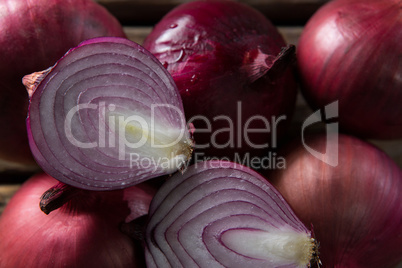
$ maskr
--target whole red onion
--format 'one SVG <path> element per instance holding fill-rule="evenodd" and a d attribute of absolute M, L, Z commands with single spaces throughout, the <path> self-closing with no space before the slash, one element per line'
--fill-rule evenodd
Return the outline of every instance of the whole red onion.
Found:
<path fill-rule="evenodd" d="M 301 145 L 290 147 L 286 157 L 286 169 L 277 171 L 271 175 L 272 182 L 306 226 L 313 226 L 316 239 L 320 242 L 320 257 L 324 267 L 392 267 L 402 260 L 402 173 L 400 169 L 386 154 L 369 144 L 350 136 L 341 135 L 338 142 L 335 136 L 331 136 L 328 140 L 323 136 L 317 136 L 307 141 L 307 146 L 321 154 L 322 159 L 316 158 Z M 331 158 L 337 157 L 336 152 L 338 152 L 338 165 L 334 167 L 328 164 Z"/>
<path fill-rule="evenodd" d="M 213 157 L 227 157 L 236 162 L 236 156 L 243 158 L 244 154 L 258 155 L 266 151 L 267 147 L 274 148 L 289 119 L 294 107 L 296 92 L 296 84 L 290 67 L 294 54 L 294 46 L 283 49 L 286 45 L 283 39 L 271 22 L 259 12 L 244 4 L 228 0 L 208 0 L 206 1 L 194 1 L 180 5 L 167 14 L 156 26 L 144 42 L 144 47 L 156 56 L 173 76 L 182 97 L 186 117 L 194 123 L 195 129 L 194 137 L 196 144 L 195 159 L 198 154 Z"/>
<path fill-rule="evenodd" d="M 138 250 L 138 245 L 130 238 L 119 230 L 122 223 L 130 221 L 146 214 L 154 192 L 149 186 L 140 185 L 118 191 L 98 192 L 93 192 L 75 189 L 75 195 L 68 193 L 72 198 L 63 206 L 47 215 L 40 210 L 38 205 L 42 194 L 58 182 L 47 174 L 39 174 L 26 181 L 9 202 L 0 219 L 0 267 L 137 267 L 141 267 L 139 262 L 143 260 L 142 252 Z M 54 200 L 58 199 L 53 196 L 49 198 Z"/>
<path fill-rule="evenodd" d="M 125 36 L 119 23 L 106 9 L 91 0 L 36 0 L 32 1 L 18 0 L 5 0 L 0 2 L 0 23 L 1 27 L 0 38 L 0 159 L 21 164 L 35 164 L 30 152 L 26 132 L 25 121 L 28 105 L 28 96 L 24 87 L 21 82 L 23 76 L 32 72 L 45 69 L 52 65 L 69 49 L 86 39 L 101 36 Z"/>
<path fill-rule="evenodd" d="M 402 41 L 402 2 L 397 0 L 336 0 L 327 4 L 318 11 L 309 21 L 303 31 L 298 45 L 298 67 L 303 84 L 302 91 L 311 106 L 315 109 L 321 108 L 330 103 L 339 100 L 339 120 L 340 126 L 344 131 L 367 138 L 402 138 L 402 63 L 401 59 L 402 53 L 401 45 Z"/>

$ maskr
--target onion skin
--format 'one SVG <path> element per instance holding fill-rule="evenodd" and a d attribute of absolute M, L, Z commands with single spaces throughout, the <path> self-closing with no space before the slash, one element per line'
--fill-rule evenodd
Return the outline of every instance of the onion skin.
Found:
<path fill-rule="evenodd" d="M 402 79 L 401 49 L 402 37 L 401 2 L 393 0 L 368 1 L 364 0 L 339 0 L 332 1 L 321 8 L 309 21 L 305 27 L 300 38 L 297 54 L 299 71 L 302 82 L 302 92 L 311 106 L 315 109 L 321 108 L 329 103 L 339 100 L 339 118 L 340 128 L 344 131 L 364 138 L 387 139 L 402 138 Z"/>
<path fill-rule="evenodd" d="M 339 163 L 337 167 L 330 166 L 313 156 L 300 145 L 291 147 L 286 155 L 287 168 L 273 173 L 270 177 L 272 183 L 284 197 L 300 219 L 308 226 L 313 225 L 315 236 L 320 243 L 320 257 L 324 267 L 392 267 L 402 260 L 402 205 L 401 201 L 402 187 L 402 172 L 394 162 L 383 152 L 371 145 L 351 136 L 341 135 L 339 139 Z M 326 144 L 325 136 L 317 136 L 306 142 L 309 146 L 320 152 L 324 152 Z M 333 143 L 332 137 L 328 142 Z"/>
<path fill-rule="evenodd" d="M 256 145 L 269 144 L 262 149 L 246 143 L 247 138 L 243 135 L 243 128 L 246 120 L 255 115 L 262 115 L 272 124 L 271 116 L 287 115 L 286 121 L 279 122 L 275 137 L 280 138 L 294 108 L 296 93 L 296 85 L 291 68 L 291 56 L 282 62 L 278 72 L 273 62 L 286 44 L 277 30 L 262 14 L 248 6 L 234 1 L 212 0 L 208 1 L 194 1 L 180 5 L 167 14 L 155 27 L 142 44 L 161 61 L 172 75 L 178 87 L 183 100 L 184 109 L 188 120 L 195 116 L 205 116 L 211 124 L 211 131 L 204 133 L 196 129 L 207 129 L 207 125 L 201 120 L 194 120 L 195 131 L 194 136 L 197 151 L 209 157 L 229 157 L 233 162 L 236 154 L 242 157 L 246 152 L 253 156 L 265 153 L 267 148 L 275 146 L 271 141 L 272 128 L 270 133 L 249 133 L 250 141 Z M 253 120 L 249 127 L 261 129 L 266 128 L 261 120 Z M 221 117 L 227 117 L 233 121 L 233 131 L 229 134 L 229 123 Z M 224 147 L 219 149 L 211 139 L 212 132 L 217 144 Z M 241 111 L 237 106 L 241 100 Z M 209 144 L 208 148 L 200 147 Z M 213 120 L 217 115 L 220 119 Z"/>
<path fill-rule="evenodd" d="M 0 2 L 0 8 L 2 12 L 0 18 L 1 31 L 0 38 L 0 129 L 0 159 L 8 162 L 29 165 L 33 165 L 35 162 L 30 152 L 26 131 L 25 121 L 28 105 L 28 96 L 21 80 L 24 75 L 47 68 L 52 65 L 69 49 L 78 45 L 81 41 L 98 36 L 112 36 L 125 37 L 122 27 L 117 20 L 104 8 L 91 0 L 37 0 L 33 1 L 17 0 L 5 0 Z"/>
<path fill-rule="evenodd" d="M 28 180 L 12 198 L 0 218 L 0 267 L 137 267 L 142 267 L 141 262 L 143 258 L 141 251 L 136 251 L 137 245 L 127 236 L 119 231 L 120 224 L 146 214 L 154 191 L 148 187 L 141 185 L 118 191 L 102 192 L 87 192 L 82 190 L 77 196 L 68 203 L 47 215 L 40 211 L 38 204 L 41 195 L 49 188 L 56 184 L 56 180 L 45 174 L 39 174 Z"/>

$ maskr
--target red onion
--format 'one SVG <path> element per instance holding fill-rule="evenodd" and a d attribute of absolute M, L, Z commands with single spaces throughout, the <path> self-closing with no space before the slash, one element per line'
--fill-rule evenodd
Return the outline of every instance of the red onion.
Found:
<path fill-rule="evenodd" d="M 170 75 L 157 59 L 139 45 L 124 38 L 105 37 L 88 40 L 71 50 L 50 69 L 24 77 L 24 82 L 31 96 L 27 123 L 31 149 L 38 163 L 48 174 L 62 182 L 78 188 L 94 190 L 107 190 L 124 188 L 158 176 L 171 173 L 183 167 L 190 158 L 192 150 L 192 141 L 186 125 L 180 96 Z"/>
<path fill-rule="evenodd" d="M 401 62 L 402 24 L 401 16 L 402 4 L 400 0 L 336 0 L 327 4 L 318 11 L 309 21 L 302 33 L 298 48 L 298 65 L 303 84 L 302 90 L 304 95 L 313 108 L 317 109 L 335 101 L 339 101 L 339 122 L 342 130 L 366 138 L 402 138 L 402 66 Z"/>
<path fill-rule="evenodd" d="M 38 204 L 39 199 L 44 191 L 55 184 L 56 180 L 45 174 L 39 174 L 28 180 L 10 200 L 0 219 L 0 267 L 98 267 L 140 267 L 139 262 L 143 257 L 140 251 L 135 251 L 136 245 L 131 239 L 119 230 L 120 224 L 138 216 L 146 215 L 154 192 L 150 188 L 143 185 L 134 186 L 123 190 L 103 192 L 87 191 L 81 191 L 71 200 L 67 204 L 47 215 L 40 211 Z"/>
<path fill-rule="evenodd" d="M 261 175 L 246 167 L 231 162 L 219 161 L 208 161 L 190 166 L 184 174 L 176 174 L 161 187 L 152 200 L 149 212 L 149 221 L 146 231 L 146 261 L 148 267 L 306 267 L 315 255 L 316 244 L 309 231 L 294 214 L 282 197 Z"/>
<path fill-rule="evenodd" d="M 207 1 L 194 1 L 180 5 L 167 14 L 156 26 L 144 42 L 144 47 L 154 54 L 167 68 L 172 75 L 178 87 L 183 100 L 184 109 L 188 118 L 195 126 L 196 151 L 200 156 L 219 157 L 227 157 L 232 160 L 241 160 L 247 153 L 251 156 L 264 154 L 268 147 L 272 148 L 277 146 L 277 142 L 289 120 L 294 107 L 296 94 L 296 84 L 291 69 L 294 52 L 294 46 L 284 48 L 286 44 L 276 28 L 259 12 L 244 4 L 233 1 L 221 0 L 211 0 Z"/>
<path fill-rule="evenodd" d="M 315 236 L 320 243 L 320 258 L 325 267 L 393 267 L 402 260 L 402 173 L 400 169 L 386 154 L 369 144 L 349 136 L 341 135 L 338 142 L 336 136 L 330 136 L 328 140 L 323 136 L 317 136 L 308 140 L 306 144 L 313 150 L 322 154 L 321 160 L 312 155 L 301 145 L 292 147 L 286 155 L 287 168 L 283 170 L 278 170 L 271 176 L 273 185 L 279 190 L 299 218 L 308 226 L 313 225 Z M 338 165 L 334 167 L 325 163 L 338 151 L 339 158 Z M 325 148 L 332 148 L 336 150 L 328 150 L 325 154 Z"/>
<path fill-rule="evenodd" d="M 31 165 L 35 163 L 30 152 L 26 132 L 25 121 L 28 105 L 28 97 L 24 88 L 20 81 L 24 75 L 38 70 L 42 70 L 54 64 L 68 49 L 77 45 L 83 40 L 100 36 L 125 36 L 119 22 L 104 8 L 91 0 L 37 0 L 33 1 L 13 0 L 2 0 L 0 4 L 0 23 L 1 27 L 0 36 L 0 123 L 0 159 L 12 163 Z"/>

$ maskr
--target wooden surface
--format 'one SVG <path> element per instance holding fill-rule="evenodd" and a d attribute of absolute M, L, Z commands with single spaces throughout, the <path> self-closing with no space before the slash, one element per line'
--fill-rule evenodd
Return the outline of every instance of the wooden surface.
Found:
<path fill-rule="evenodd" d="M 160 20 L 161 17 L 176 6 L 183 3 L 189 2 L 191 0 L 105 0 L 95 0 L 99 3 L 104 6 L 125 25 L 153 25 Z M 277 25 L 303 25 L 311 16 L 315 11 L 329 0 L 238 0 L 257 9 L 264 14 Z"/>
<path fill-rule="evenodd" d="M 32 173 L 26 171 L 22 173 L 17 173 L 10 171 L 6 172 L 0 173 L 0 214 L 1 214 L 5 206 L 12 196 L 18 189 L 23 181 L 29 177 Z M 402 168 L 402 140 L 382 141 L 377 141 L 371 140 L 371 142 L 378 146 L 394 159 L 397 164 Z M 291 129 L 292 131 L 299 132 L 302 123 L 313 111 L 308 107 L 300 94 L 299 95 L 296 104 L 296 108 Z M 129 39 L 141 44 L 153 27 L 147 26 L 142 26 L 140 27 L 125 27 L 125 31 Z M 287 27 L 277 27 L 282 34 L 287 42 L 293 44 L 297 45 L 297 42 L 303 28 L 301 26 L 295 27 L 285 26 Z"/>
<path fill-rule="evenodd" d="M 277 28 L 282 35 L 286 41 L 287 43 L 297 45 L 299 37 L 304 27 L 300 26 L 278 26 Z M 124 30 L 130 40 L 134 41 L 140 44 L 141 44 L 152 29 L 152 27 L 150 26 L 143 26 L 139 27 L 125 27 Z"/>

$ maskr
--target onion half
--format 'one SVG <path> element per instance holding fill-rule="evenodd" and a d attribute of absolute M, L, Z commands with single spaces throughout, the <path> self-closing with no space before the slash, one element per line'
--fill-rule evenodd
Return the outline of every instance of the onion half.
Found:
<path fill-rule="evenodd" d="M 139 45 L 124 38 L 105 37 L 88 40 L 71 50 L 50 69 L 24 77 L 24 83 L 31 96 L 27 124 L 31 149 L 38 163 L 48 174 L 62 182 L 78 188 L 97 190 L 107 190 L 124 188 L 157 176 L 171 173 L 183 167 L 191 157 L 192 141 L 185 120 L 180 96 L 170 75 L 157 59 Z"/>
<path fill-rule="evenodd" d="M 163 185 L 152 200 L 149 213 L 149 221 L 146 231 L 146 259 L 148 267 L 306 267 L 315 255 L 316 244 L 309 231 L 294 214 L 281 196 L 264 178 L 254 171 L 246 167 L 231 162 L 217 161 L 208 161 L 190 166 L 184 174 L 176 174 Z"/>
<path fill-rule="evenodd" d="M 311 149 L 323 154 L 321 159 L 314 156 L 301 145 L 292 145 L 285 155 L 287 166 L 285 170 L 277 170 L 269 176 L 272 182 L 305 225 L 312 225 L 316 239 L 320 242 L 320 258 L 325 267 L 359 267 L 363 268 L 393 267 L 402 260 L 402 171 L 386 154 L 369 144 L 351 136 L 342 135 L 338 137 L 332 136 L 328 139 L 323 135 L 309 138 L 306 143 Z M 336 150 L 326 150 L 326 148 L 337 148 L 339 161 L 336 167 L 325 163 L 333 157 Z"/>

